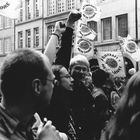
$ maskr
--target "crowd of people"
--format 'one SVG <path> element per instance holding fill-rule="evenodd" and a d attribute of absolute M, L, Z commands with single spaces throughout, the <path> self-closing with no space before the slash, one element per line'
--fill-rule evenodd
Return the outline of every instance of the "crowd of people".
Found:
<path fill-rule="evenodd" d="M 139 131 L 140 109 L 140 98 L 139 94 L 140 86 L 140 72 L 135 72 L 127 81 L 123 78 L 117 77 L 114 78 L 112 74 L 103 70 L 98 67 L 91 72 L 89 60 L 83 55 L 77 55 L 73 57 L 71 56 L 72 48 L 73 31 L 74 31 L 73 25 L 81 17 L 79 12 L 71 12 L 68 17 L 66 24 L 61 21 L 56 22 L 54 31 L 45 49 L 44 53 L 39 52 L 39 51 L 27 48 L 15 50 L 6 57 L 0 72 L 0 86 L 2 98 L 0 105 L 0 139 L 3 140 L 135 140 L 139 139 L 138 129 Z M 60 47 L 58 50 L 57 47 L 60 40 Z"/>

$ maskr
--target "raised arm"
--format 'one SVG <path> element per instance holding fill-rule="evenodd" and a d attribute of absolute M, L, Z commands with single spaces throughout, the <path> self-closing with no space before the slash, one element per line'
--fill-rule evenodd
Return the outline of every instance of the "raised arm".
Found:
<path fill-rule="evenodd" d="M 71 12 L 68 17 L 67 22 L 67 26 L 65 31 L 62 35 L 61 42 L 61 47 L 58 52 L 56 56 L 56 60 L 55 63 L 58 64 L 62 65 L 68 69 L 69 68 L 69 64 L 71 56 L 72 42 L 73 32 L 73 28 L 75 21 L 79 20 L 81 18 L 81 14 L 77 11 L 78 12 Z"/>
<path fill-rule="evenodd" d="M 54 61 L 56 56 L 56 48 L 58 44 L 59 39 L 62 32 L 63 33 L 65 30 L 65 25 L 64 27 L 65 24 L 61 21 L 57 22 L 56 22 L 54 31 L 51 36 L 48 43 L 47 42 L 47 46 L 45 48 L 44 54 L 48 56 L 49 59 L 51 64 L 53 64 Z"/>

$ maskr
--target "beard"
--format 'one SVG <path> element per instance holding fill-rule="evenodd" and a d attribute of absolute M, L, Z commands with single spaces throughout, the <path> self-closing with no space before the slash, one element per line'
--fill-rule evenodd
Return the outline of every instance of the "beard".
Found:
<path fill-rule="evenodd" d="M 77 72 L 73 72 L 72 75 L 71 75 L 75 82 L 76 81 L 84 81 L 85 79 L 86 73 Z"/>

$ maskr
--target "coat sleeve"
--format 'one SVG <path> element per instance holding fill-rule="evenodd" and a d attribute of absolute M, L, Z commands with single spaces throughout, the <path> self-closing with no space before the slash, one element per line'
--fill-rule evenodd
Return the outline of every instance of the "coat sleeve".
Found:
<path fill-rule="evenodd" d="M 69 64 L 71 56 L 72 43 L 73 29 L 68 27 L 67 27 L 65 31 L 62 35 L 61 42 L 61 47 L 56 55 L 55 65 L 56 64 L 62 65 L 68 69 L 69 68 Z"/>

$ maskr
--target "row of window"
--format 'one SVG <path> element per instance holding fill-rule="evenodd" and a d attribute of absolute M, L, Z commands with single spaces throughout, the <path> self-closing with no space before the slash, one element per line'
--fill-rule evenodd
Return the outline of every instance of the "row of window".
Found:
<path fill-rule="evenodd" d="M 116 16 L 116 26 L 117 36 L 126 37 L 128 34 L 128 15 L 126 14 L 122 14 L 124 15 L 120 15 Z M 112 38 L 112 17 L 108 17 L 108 18 L 101 19 L 101 30 L 102 40 L 111 40 Z M 39 27 L 35 28 L 34 27 L 33 40 L 34 44 L 33 46 L 34 48 L 39 47 Z M 26 43 L 25 42 L 26 47 L 30 48 L 31 46 L 31 29 L 29 29 L 25 31 L 25 41 Z M 95 39 L 95 41 L 98 41 L 98 31 L 99 33 L 97 26 L 98 23 L 93 21 L 89 21 L 91 22 L 88 22 L 88 26 L 94 30 L 97 34 L 97 35 Z M 23 31 L 19 31 L 21 32 L 18 32 L 18 48 L 23 48 Z M 47 33 L 48 31 L 47 37 L 48 35 L 48 41 L 51 35 L 54 30 L 54 25 L 51 25 L 49 26 L 48 27 Z"/>
<path fill-rule="evenodd" d="M 11 37 L 6 37 L 8 38 L 0 38 L 0 54 L 6 54 L 12 51 L 12 46 L 13 46 Z"/>
<path fill-rule="evenodd" d="M 98 41 L 98 31 L 99 33 L 98 29 L 101 29 L 101 40 L 111 40 L 112 38 L 112 17 L 108 17 L 108 18 L 101 19 L 101 28 L 98 27 L 97 29 L 98 24 L 97 26 L 98 23 L 93 21 L 88 22 L 88 26 L 94 30 L 97 34 L 96 39 L 95 37 L 95 41 Z M 116 27 L 115 27 L 117 32 L 116 35 L 119 36 L 123 37 L 127 37 L 128 33 L 128 15 L 126 14 L 122 14 L 124 15 L 120 15 L 116 16 Z M 54 30 L 54 26 L 52 25 L 50 26 L 48 26 L 48 38 L 49 40 L 50 36 Z"/>
<path fill-rule="evenodd" d="M 117 36 L 126 37 L 127 37 L 128 33 L 128 18 L 127 14 L 123 14 L 123 15 L 116 16 L 116 23 L 117 27 L 116 25 L 117 32 Z M 102 19 L 102 39 L 104 40 L 108 40 L 112 39 L 112 18 L 110 17 L 108 18 Z"/>
<path fill-rule="evenodd" d="M 25 0 L 25 19 L 27 20 L 31 19 L 32 13 L 33 13 L 33 17 L 37 18 L 38 17 L 40 16 L 40 12 L 41 8 L 40 7 L 40 2 L 42 1 L 38 0 L 33 0 L 33 5 L 31 5 L 31 0 Z M 23 20 L 23 11 L 24 13 L 23 6 L 23 2 L 20 9 L 20 13 L 19 20 L 21 23 Z M 33 12 L 32 11 L 33 9 Z"/>
<path fill-rule="evenodd" d="M 75 2 L 77 1 L 73 0 L 48 0 L 48 15 L 51 15 L 63 12 L 70 10 L 75 8 Z"/>
<path fill-rule="evenodd" d="M 34 48 L 38 48 L 39 46 L 39 39 L 40 41 L 39 36 L 39 27 L 37 27 L 33 29 L 33 42 L 34 42 L 33 46 Z M 31 35 L 31 29 L 29 29 L 25 31 L 25 42 L 26 48 L 31 48 L 31 38 L 32 40 Z M 18 32 L 18 48 L 23 48 L 23 31 L 19 31 L 21 32 Z"/>
<path fill-rule="evenodd" d="M 24 13 L 25 10 L 25 18 L 26 20 L 30 20 L 32 17 L 36 17 L 35 18 L 40 16 L 40 12 L 41 8 L 40 6 L 41 0 L 27 0 L 23 1 L 25 2 L 25 7 L 23 7 L 23 2 L 20 9 L 20 13 L 19 20 L 17 21 L 21 22 L 23 21 Z M 63 12 L 68 11 L 75 8 L 75 4 L 76 0 L 49 0 L 47 1 L 48 5 L 48 16 L 51 15 Z M 32 4 L 33 1 L 33 6 Z M 44 8 L 46 8 L 45 6 Z"/>
<path fill-rule="evenodd" d="M 115 24 L 117 25 L 115 25 L 116 31 L 116 36 L 127 37 L 128 33 L 128 15 L 126 14 L 122 14 L 124 15 L 120 15 L 116 16 L 116 17 L 115 21 L 116 20 Z M 112 17 L 108 17 L 108 18 L 101 19 L 101 40 L 111 40 L 112 38 Z M 98 34 L 97 22 L 91 21 L 92 22 L 88 22 L 89 27 L 90 27 Z M 95 41 L 97 41 L 97 37 L 96 35 Z"/>
<path fill-rule="evenodd" d="M 12 27 L 12 19 L 2 16 L 0 16 L 0 29 L 8 28 Z"/>

